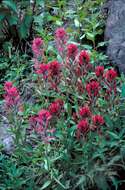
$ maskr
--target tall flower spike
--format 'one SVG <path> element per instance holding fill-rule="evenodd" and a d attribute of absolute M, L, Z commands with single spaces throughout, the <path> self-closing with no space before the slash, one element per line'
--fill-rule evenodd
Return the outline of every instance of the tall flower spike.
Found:
<path fill-rule="evenodd" d="M 61 66 L 59 62 L 57 61 L 53 61 L 49 63 L 49 74 L 52 78 L 52 76 L 56 76 L 57 75 L 58 76 L 60 72 Z"/>
<path fill-rule="evenodd" d="M 87 106 L 83 106 L 85 107 L 81 107 L 79 111 L 79 115 L 83 118 L 88 117 L 90 117 L 91 113 L 89 107 Z"/>
<path fill-rule="evenodd" d="M 73 59 L 75 58 L 78 52 L 78 47 L 74 44 L 68 44 L 67 49 L 67 57 Z"/>
<path fill-rule="evenodd" d="M 55 89 L 53 90 L 58 90 L 58 84 L 60 83 L 60 79 L 61 75 L 60 74 L 61 70 L 61 66 L 59 62 L 57 61 L 53 61 L 49 63 L 48 74 L 48 80 L 51 86 L 51 88 Z"/>
<path fill-rule="evenodd" d="M 84 65 L 89 63 L 90 61 L 90 56 L 88 52 L 84 50 L 82 50 L 79 55 L 78 60 L 79 61 L 79 65 Z"/>
<path fill-rule="evenodd" d="M 97 77 L 102 77 L 104 73 L 104 66 L 97 66 L 95 69 L 95 73 Z"/>
<path fill-rule="evenodd" d="M 39 120 L 42 124 L 43 125 L 48 126 L 48 123 L 52 116 L 51 116 L 50 112 L 44 109 L 40 110 L 38 114 Z"/>
<path fill-rule="evenodd" d="M 99 93 L 100 86 L 98 82 L 96 81 L 92 81 L 86 85 L 86 89 L 88 94 L 90 97 L 93 96 L 97 96 Z"/>
<path fill-rule="evenodd" d="M 55 32 L 55 39 L 57 47 L 58 50 L 61 55 L 63 55 L 64 54 L 65 46 L 67 42 L 68 38 L 68 36 L 64 28 L 58 28 Z"/>
<path fill-rule="evenodd" d="M 4 86 L 4 90 L 7 91 L 13 86 L 13 83 L 9 81 L 5 82 Z"/>
<path fill-rule="evenodd" d="M 32 50 L 34 54 L 36 57 L 40 56 L 42 52 L 41 49 L 41 48 L 43 44 L 43 40 L 42 39 L 38 37 L 39 38 L 35 38 L 33 41 L 32 46 Z"/>
<path fill-rule="evenodd" d="M 12 82 L 5 82 L 4 86 L 5 94 L 4 96 L 6 108 L 7 107 L 17 106 L 19 102 L 20 98 L 20 96 L 17 88 L 13 86 Z"/>
<path fill-rule="evenodd" d="M 117 72 L 113 69 L 109 69 L 111 70 L 107 70 L 105 74 L 105 78 L 106 78 L 108 82 L 110 82 L 114 81 L 117 76 Z"/>
<path fill-rule="evenodd" d="M 29 123 L 32 131 L 33 128 L 35 132 L 40 136 L 41 136 L 41 138 L 44 142 L 45 143 L 49 143 L 50 141 L 55 139 L 55 137 L 53 135 L 55 131 L 55 129 L 54 128 L 48 129 L 48 125 L 51 118 L 52 117 L 49 111 L 44 109 L 43 109 L 39 111 L 38 115 L 32 116 L 29 118 Z"/>
<path fill-rule="evenodd" d="M 78 123 L 77 128 L 80 132 L 84 134 L 85 133 L 89 131 L 89 124 L 87 119 L 83 119 L 85 120 L 82 120 Z"/>
<path fill-rule="evenodd" d="M 52 115 L 54 115 L 58 116 L 60 114 L 63 107 L 63 103 L 64 104 L 62 100 L 61 99 L 57 99 L 57 100 L 51 103 L 49 107 L 49 110 Z"/>
<path fill-rule="evenodd" d="M 49 64 L 47 64 L 41 63 L 43 64 L 39 64 L 39 65 L 36 69 L 36 73 L 39 74 L 41 74 L 45 80 L 46 79 L 48 78 L 48 74 Z"/>
<path fill-rule="evenodd" d="M 92 120 L 94 125 L 97 126 L 103 125 L 104 123 L 104 118 L 100 115 L 94 115 L 93 117 L 92 115 Z"/>
<path fill-rule="evenodd" d="M 61 40 L 64 40 L 67 34 L 64 28 L 58 28 L 55 32 L 55 37 Z"/>

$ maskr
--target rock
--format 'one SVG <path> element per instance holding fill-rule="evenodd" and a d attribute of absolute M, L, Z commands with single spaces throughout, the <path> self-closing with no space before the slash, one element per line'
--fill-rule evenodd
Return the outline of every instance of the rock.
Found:
<path fill-rule="evenodd" d="M 106 8 L 108 9 L 108 13 L 106 26 L 105 33 L 105 38 L 106 42 L 107 40 L 109 41 L 107 49 L 107 54 L 109 57 L 110 62 L 117 66 L 121 74 L 123 72 L 125 75 L 125 0 L 108 0 L 105 7 Z"/>
<path fill-rule="evenodd" d="M 14 150 L 14 139 L 12 135 L 9 131 L 8 128 L 9 130 L 10 125 L 6 115 L 6 110 L 5 112 L 4 104 L 1 104 L 0 107 L 0 147 L 2 144 L 3 149 L 1 150 L 7 154 L 12 154 L 12 153 Z"/>
<path fill-rule="evenodd" d="M 13 152 L 14 148 L 14 141 L 12 136 L 9 132 L 8 130 L 9 124 L 7 120 L 3 115 L 0 123 L 0 143 L 3 147 L 4 152 L 8 154 L 11 154 Z"/>

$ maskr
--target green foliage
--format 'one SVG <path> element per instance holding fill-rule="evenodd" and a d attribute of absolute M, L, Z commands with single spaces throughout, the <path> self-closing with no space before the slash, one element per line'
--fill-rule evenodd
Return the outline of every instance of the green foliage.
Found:
<path fill-rule="evenodd" d="M 69 1 L 61 0 L 55 1 L 45 0 L 36 0 L 34 5 L 29 1 L 24 1 L 4 0 L 0 6 L 0 38 L 6 38 L 7 42 L 3 44 L 4 57 L 0 57 L 0 71 L 1 77 L 0 82 L 9 81 L 13 81 L 15 85 L 19 87 L 23 103 L 22 112 L 15 113 L 5 115 L 9 121 L 10 126 L 8 132 L 13 136 L 14 142 L 14 149 L 12 154 L 6 155 L 3 145 L 0 148 L 0 190 L 7 190 L 11 189 L 16 190 L 38 190 L 36 189 L 45 190 L 61 190 L 65 189 L 70 190 L 108 190 L 113 189 L 117 190 L 121 189 L 125 182 L 124 178 L 125 166 L 125 121 L 124 117 L 125 103 L 125 80 L 124 76 L 118 77 L 117 84 L 118 95 L 116 97 L 112 96 L 110 100 L 106 101 L 104 97 L 105 93 L 103 88 L 101 95 L 93 106 L 94 113 L 100 113 L 104 115 L 105 124 L 100 130 L 92 131 L 79 140 L 76 137 L 76 123 L 73 118 L 73 111 L 78 112 L 80 106 L 89 101 L 86 97 L 86 92 L 79 94 L 76 89 L 69 85 L 66 85 L 63 77 L 61 89 L 58 93 L 52 90 L 47 91 L 43 82 L 37 75 L 33 73 L 33 64 L 29 55 L 31 50 L 28 48 L 24 54 L 22 55 L 18 47 L 16 51 L 13 42 L 18 35 L 19 42 L 25 40 L 30 44 L 27 37 L 31 37 L 30 29 L 33 20 L 33 37 L 35 32 L 44 39 L 46 63 L 57 58 L 62 63 L 62 58 L 53 46 L 53 33 L 56 27 L 65 25 L 70 37 L 69 43 L 73 42 L 78 45 L 80 49 L 85 49 L 91 52 L 91 63 L 94 68 L 98 65 L 103 65 L 107 67 L 108 62 L 106 56 L 97 50 L 106 45 L 106 42 L 102 42 L 98 41 L 98 37 L 102 35 L 104 21 L 100 13 L 102 4 L 105 2 L 101 0 L 87 0 L 81 3 L 81 0 Z M 58 120 L 53 124 L 56 129 L 54 136 L 56 138 L 50 143 L 44 143 L 39 136 L 34 133 L 29 127 L 29 116 L 36 115 L 41 108 L 48 108 L 49 104 L 57 98 L 62 98 L 64 102 L 64 112 Z M 82 85 L 91 79 L 95 78 L 94 70 L 86 75 L 88 76 L 82 78 Z M 4 90 L 2 85 L 0 85 L 0 98 L 3 99 Z M 22 10 L 23 17 L 20 17 L 19 11 Z M 67 76 L 67 71 L 65 68 L 63 75 Z M 4 122 L 0 121 L 0 128 Z M 32 98 L 31 102 L 28 100 Z"/>
<path fill-rule="evenodd" d="M 8 42 L 8 41 L 12 43 L 15 47 L 20 49 L 21 51 L 23 48 L 24 43 L 26 45 L 23 40 L 27 40 L 31 35 L 33 31 L 32 25 L 33 19 L 34 9 L 35 3 L 31 4 L 30 1 L 20 1 L 8 0 L 4 0 L 0 5 L 0 41 L 3 46 L 5 41 Z"/>

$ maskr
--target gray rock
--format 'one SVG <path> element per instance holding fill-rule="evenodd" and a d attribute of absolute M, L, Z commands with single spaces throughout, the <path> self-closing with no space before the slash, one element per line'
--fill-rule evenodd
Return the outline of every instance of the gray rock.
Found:
<path fill-rule="evenodd" d="M 123 72 L 125 75 L 125 0 L 108 0 L 105 8 L 109 9 L 108 10 L 108 14 L 106 26 L 105 33 L 105 38 L 106 42 L 107 40 L 109 41 L 107 49 L 107 54 L 112 63 L 118 66 L 120 72 Z"/>
<path fill-rule="evenodd" d="M 0 121 L 1 119 L 0 124 L 0 143 L 3 147 L 3 149 L 7 154 L 11 154 L 13 152 L 14 148 L 14 141 L 12 135 L 13 134 L 10 134 L 8 130 L 9 126 L 9 125 L 8 121 L 6 117 L 0 115 Z"/>

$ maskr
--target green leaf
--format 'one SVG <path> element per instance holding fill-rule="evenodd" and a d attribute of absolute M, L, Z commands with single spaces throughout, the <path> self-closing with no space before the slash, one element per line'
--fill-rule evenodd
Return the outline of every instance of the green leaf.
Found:
<path fill-rule="evenodd" d="M 63 22 L 59 20 L 56 20 L 56 25 L 61 26 L 63 25 Z"/>
<path fill-rule="evenodd" d="M 6 6 L 10 8 L 15 12 L 17 12 L 17 10 L 16 3 L 14 1 L 10 0 L 6 0 L 2 2 L 6 5 Z"/>
<path fill-rule="evenodd" d="M 81 45 L 82 47 L 88 50 L 92 50 L 92 46 L 85 44 L 86 45 Z"/>
<path fill-rule="evenodd" d="M 4 19 L 5 15 L 6 14 L 2 13 L 0 15 L 0 21 L 2 21 Z"/>
<path fill-rule="evenodd" d="M 85 38 L 85 34 L 83 34 L 80 38 L 80 40 L 84 39 Z"/>
<path fill-rule="evenodd" d="M 122 98 L 125 98 L 125 84 L 122 84 L 121 91 L 122 91 L 121 94 Z"/>
<path fill-rule="evenodd" d="M 98 100 L 98 104 L 101 106 L 106 106 L 107 104 L 107 103 L 103 98 L 99 98 Z"/>
<path fill-rule="evenodd" d="M 114 133 L 110 131 L 106 132 L 113 138 L 115 139 L 119 139 L 120 137 Z"/>
<path fill-rule="evenodd" d="M 11 15 L 13 16 L 8 16 L 7 19 L 9 21 L 10 27 L 12 25 L 16 25 L 18 20 L 17 16 L 15 16 Z"/>
<path fill-rule="evenodd" d="M 64 189 L 67 189 L 67 187 L 65 187 L 53 174 L 53 178 L 56 182 L 58 184 Z"/>
<path fill-rule="evenodd" d="M 65 102 L 64 107 L 70 117 L 72 111 L 72 107 L 70 103 L 66 103 Z"/>
<path fill-rule="evenodd" d="M 94 34 L 87 32 L 86 35 L 87 39 L 93 41 L 95 40 L 95 38 Z"/>
<path fill-rule="evenodd" d="M 108 42 L 102 42 L 98 43 L 97 47 L 102 47 L 108 44 Z"/>
<path fill-rule="evenodd" d="M 110 189 L 105 176 L 104 176 L 100 174 L 101 175 L 97 175 L 95 178 L 96 184 L 98 188 L 98 189 L 103 190 L 109 190 Z"/>
<path fill-rule="evenodd" d="M 22 39 L 24 39 L 28 36 L 29 32 L 30 24 L 32 20 L 32 16 L 28 15 L 25 15 L 25 16 L 21 24 L 19 30 L 21 40 Z"/>
<path fill-rule="evenodd" d="M 81 25 L 78 19 L 76 18 L 75 17 L 74 22 L 76 27 L 80 27 Z"/>
<path fill-rule="evenodd" d="M 120 151 L 123 159 L 125 159 L 125 147 L 122 147 Z"/>
<path fill-rule="evenodd" d="M 47 181 L 46 181 L 42 187 L 41 186 L 40 190 L 46 189 L 51 183 L 51 181 L 49 180 Z"/>
<path fill-rule="evenodd" d="M 76 188 L 81 185 L 84 184 L 86 184 L 87 179 L 86 181 L 86 176 L 84 175 L 80 177 L 75 187 Z"/>
<path fill-rule="evenodd" d="M 114 156 L 108 163 L 107 166 L 111 166 L 116 163 L 117 163 L 121 160 L 121 156 L 119 155 Z"/>
<path fill-rule="evenodd" d="M 106 123 L 109 127 L 113 127 L 113 123 L 109 115 L 106 115 L 105 117 L 105 121 Z"/>

